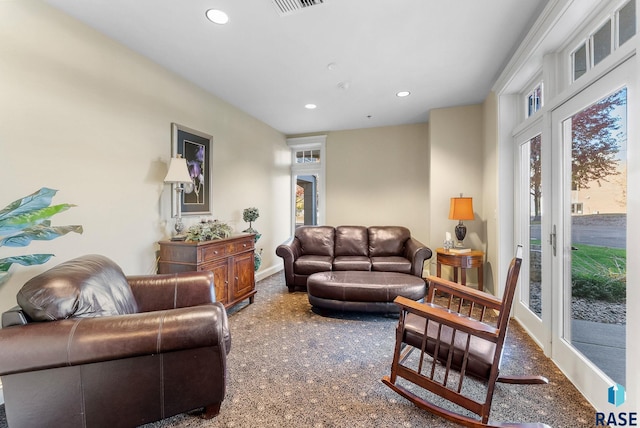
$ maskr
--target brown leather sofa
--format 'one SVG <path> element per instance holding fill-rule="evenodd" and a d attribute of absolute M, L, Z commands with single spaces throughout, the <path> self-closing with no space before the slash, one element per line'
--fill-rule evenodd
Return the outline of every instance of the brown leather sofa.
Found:
<path fill-rule="evenodd" d="M 212 272 L 203 272 L 125 277 L 120 268 L 105 256 L 89 255 L 63 263 L 29 280 L 17 295 L 19 306 L 3 314 L 0 332 L 0 369 L 8 423 L 12 428 L 43 426 L 68 427 L 133 427 L 188 411 L 203 408 L 205 418 L 217 415 L 225 395 L 226 381 L 226 360 L 231 344 L 226 312 L 222 304 L 216 302 Z"/>
<path fill-rule="evenodd" d="M 399 226 L 337 226 L 301 226 L 296 229 L 293 237 L 277 247 L 276 254 L 283 258 L 286 286 L 292 291 L 297 288 L 306 290 L 307 278 L 314 273 L 330 271 L 370 271 L 397 272 L 418 276 L 422 275 L 424 261 L 432 256 L 432 251 L 410 235 L 409 229 Z"/>

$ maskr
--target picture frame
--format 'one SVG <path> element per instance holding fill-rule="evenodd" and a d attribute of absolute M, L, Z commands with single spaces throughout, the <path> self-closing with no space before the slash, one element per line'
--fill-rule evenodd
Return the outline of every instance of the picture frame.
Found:
<path fill-rule="evenodd" d="M 198 215 L 207 216 L 212 214 L 212 188 L 211 184 L 212 164 L 212 149 L 213 137 L 209 135 L 176 123 L 172 123 L 172 157 L 179 155 L 186 159 L 188 168 L 193 181 L 192 185 L 185 185 L 185 190 L 180 193 L 181 201 L 176 201 L 178 192 L 172 192 L 172 216 L 177 216 L 177 203 L 181 203 L 181 215 Z"/>

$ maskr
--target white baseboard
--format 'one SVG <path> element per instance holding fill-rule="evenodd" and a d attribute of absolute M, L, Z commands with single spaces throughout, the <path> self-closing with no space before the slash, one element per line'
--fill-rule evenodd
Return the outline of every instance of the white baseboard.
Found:
<path fill-rule="evenodd" d="M 284 265 L 280 264 L 275 265 L 265 269 L 261 269 L 257 272 L 255 276 L 255 280 L 258 281 L 266 278 L 282 270 Z"/>
<path fill-rule="evenodd" d="M 3 404 L 4 404 L 4 400 L 2 384 L 0 380 L 0 405 Z"/>

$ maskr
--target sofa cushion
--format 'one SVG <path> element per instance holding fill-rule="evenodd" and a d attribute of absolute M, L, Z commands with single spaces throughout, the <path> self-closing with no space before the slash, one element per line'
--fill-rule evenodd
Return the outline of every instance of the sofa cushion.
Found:
<path fill-rule="evenodd" d="M 371 271 L 371 261 L 369 257 L 363 256 L 336 256 L 333 261 L 333 271 Z"/>
<path fill-rule="evenodd" d="M 338 226 L 335 231 L 335 256 L 368 256 L 368 232 L 366 227 L 362 226 Z"/>
<path fill-rule="evenodd" d="M 408 274 L 411 274 L 412 266 L 411 261 L 403 257 L 397 256 L 390 256 L 386 257 L 371 257 L 371 270 L 375 271 L 392 272 L 396 272 Z"/>
<path fill-rule="evenodd" d="M 35 321 L 47 321 L 63 319 L 74 317 L 93 317 L 137 313 L 137 305 L 125 276 L 119 266 L 108 258 L 98 255 L 87 255 L 60 264 L 27 281 L 18 293 L 17 298 L 18 303 L 27 315 Z"/>
<path fill-rule="evenodd" d="M 397 226 L 373 226 L 368 228 L 369 246 L 369 257 L 401 256 L 403 253 L 405 243 L 410 237 L 410 232 L 408 228 Z"/>
<path fill-rule="evenodd" d="M 335 228 L 328 226 L 301 226 L 296 229 L 295 236 L 299 241 L 301 246 L 301 251 L 303 255 L 316 255 L 333 257 L 334 253 L 334 244 Z"/>
<path fill-rule="evenodd" d="M 298 258 L 294 263 L 295 273 L 302 275 L 308 275 L 319 272 L 330 271 L 332 270 L 332 264 L 333 258 L 328 256 L 304 255 Z"/>

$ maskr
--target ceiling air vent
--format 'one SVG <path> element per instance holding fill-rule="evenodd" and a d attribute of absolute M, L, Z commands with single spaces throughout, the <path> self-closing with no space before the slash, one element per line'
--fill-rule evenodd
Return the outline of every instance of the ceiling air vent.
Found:
<path fill-rule="evenodd" d="M 289 15 L 300 11 L 305 8 L 318 5 L 323 4 L 325 0 L 272 0 L 272 4 L 273 3 L 278 13 L 282 16 Z"/>

